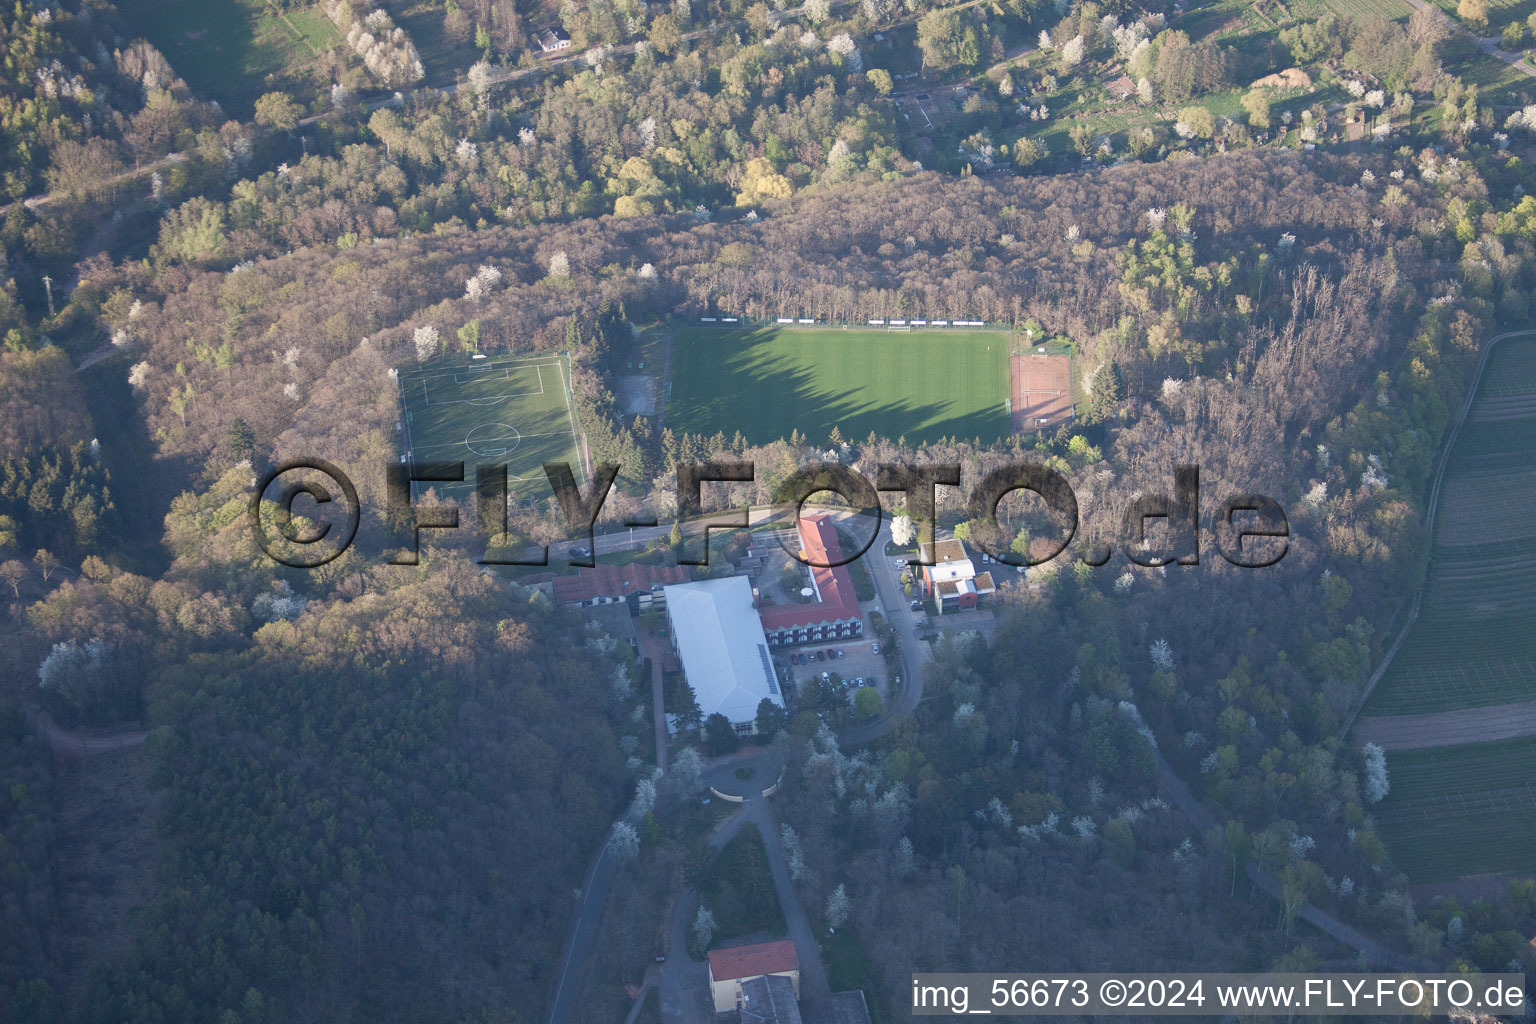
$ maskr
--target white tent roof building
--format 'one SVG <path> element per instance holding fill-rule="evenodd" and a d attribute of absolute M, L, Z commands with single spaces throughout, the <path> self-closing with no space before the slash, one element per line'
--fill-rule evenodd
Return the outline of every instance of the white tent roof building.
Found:
<path fill-rule="evenodd" d="M 664 590 L 672 638 L 684 672 L 704 718 L 719 712 L 742 731 L 749 731 L 755 721 L 759 704 L 765 697 L 782 707 L 784 703 L 748 577 L 737 576 L 666 586 Z"/>

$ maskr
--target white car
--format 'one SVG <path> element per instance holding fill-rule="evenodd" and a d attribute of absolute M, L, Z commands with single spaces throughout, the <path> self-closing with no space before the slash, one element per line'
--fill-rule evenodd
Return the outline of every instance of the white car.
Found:
<path fill-rule="evenodd" d="M 871 652 L 877 655 L 880 653 L 880 649 L 878 643 L 871 644 Z"/>

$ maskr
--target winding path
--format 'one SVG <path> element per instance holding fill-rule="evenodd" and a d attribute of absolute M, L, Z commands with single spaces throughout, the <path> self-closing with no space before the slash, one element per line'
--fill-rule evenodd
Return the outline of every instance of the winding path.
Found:
<path fill-rule="evenodd" d="M 725 822 L 710 843 L 713 850 L 722 848 L 746 820 L 754 821 L 762 832 L 777 893 L 802 965 L 802 999 L 814 1006 L 827 982 L 815 938 L 786 870 L 777 826 L 766 798 L 748 798 L 740 812 Z M 926 646 L 918 639 L 913 617 L 890 572 L 870 572 L 896 638 L 903 668 L 901 690 L 891 696 L 885 715 L 840 733 L 839 742 L 848 747 L 873 742 L 914 711 L 923 696 L 925 667 L 922 663 Z M 697 893 L 690 886 L 675 903 L 668 922 L 668 959 L 658 974 L 663 1019 L 670 1024 L 708 1024 L 714 1016 L 698 997 L 708 991 L 706 966 L 685 954 Z M 565 950 L 548 1019 L 549 1024 L 566 1024 L 583 965 L 571 956 L 579 949 L 583 960 L 592 947 L 613 868 L 606 841 L 595 856 L 576 911 L 576 920 Z M 1423 969 L 1426 962 L 1393 950 L 1331 914 L 1309 903 L 1296 916 L 1361 954 L 1372 964 L 1397 970 Z M 1219 824 L 1217 816 L 1202 804 L 1158 752 L 1156 769 L 1159 786 L 1201 833 Z M 593 548 L 599 553 L 617 551 L 665 534 L 665 527 L 638 529 L 632 542 L 626 534 L 600 535 Z M 1248 863 L 1245 873 L 1255 886 L 1279 902 L 1283 897 L 1281 882 L 1258 864 Z M 889 522 L 884 522 L 870 550 L 878 560 L 889 537 Z M 754 524 L 768 520 L 771 510 L 753 510 L 749 517 Z M 731 765 L 752 759 L 735 755 Z M 691 523 L 684 532 L 695 533 L 699 525 Z"/>
<path fill-rule="evenodd" d="M 1440 13 L 1451 30 L 1471 37 L 1481 51 L 1507 64 L 1528 77 L 1536 78 L 1536 69 L 1524 60 L 1522 54 L 1512 54 L 1501 49 L 1496 38 L 1483 38 L 1477 36 L 1458 21 L 1450 17 L 1442 8 L 1428 0 L 1405 0 L 1409 5 L 1418 10 L 1432 10 Z"/>
<path fill-rule="evenodd" d="M 23 712 L 32 727 L 40 733 L 56 755 L 66 757 L 88 757 L 139 746 L 147 740 L 148 730 L 141 729 L 97 733 L 67 730 L 59 726 L 47 711 L 32 705 L 23 704 Z"/>
<path fill-rule="evenodd" d="M 1299 910 L 1297 916 L 1345 945 L 1357 950 L 1374 966 L 1404 971 L 1420 970 L 1430 966 L 1426 961 L 1393 950 L 1331 914 L 1309 903 Z M 1202 834 L 1223 823 L 1199 801 L 1158 751 L 1156 772 L 1160 786 Z M 1245 875 L 1255 885 L 1277 901 L 1283 902 L 1282 884 L 1271 872 L 1251 861 L 1245 865 Z"/>

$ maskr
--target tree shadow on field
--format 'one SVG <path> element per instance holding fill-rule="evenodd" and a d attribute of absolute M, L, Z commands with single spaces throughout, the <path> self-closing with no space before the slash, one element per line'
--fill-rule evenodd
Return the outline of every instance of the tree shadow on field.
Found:
<path fill-rule="evenodd" d="M 669 418 L 677 429 L 708 437 L 720 431 L 730 438 L 738 429 L 751 443 L 767 443 L 798 430 L 813 444 L 824 444 L 835 426 L 847 440 L 861 440 L 872 432 L 892 439 L 904 436 L 908 443 L 935 442 L 943 438 L 994 440 L 1009 433 L 1009 422 L 999 401 L 996 409 L 958 411 L 954 401 L 922 401 L 909 397 L 880 399 L 856 388 L 829 388 L 801 363 L 788 355 L 764 355 L 761 348 L 775 343 L 774 331 L 721 332 L 719 347 L 700 345 L 687 361 L 695 364 L 674 375 L 674 396 Z M 680 387 L 685 374 L 692 374 L 696 382 L 689 388 Z"/>

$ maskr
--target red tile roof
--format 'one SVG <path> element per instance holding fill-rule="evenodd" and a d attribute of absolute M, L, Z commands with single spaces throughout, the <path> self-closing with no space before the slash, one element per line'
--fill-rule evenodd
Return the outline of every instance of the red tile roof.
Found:
<path fill-rule="evenodd" d="M 820 601 L 809 604 L 776 605 L 760 609 L 760 616 L 765 630 L 777 630 L 859 619 L 861 615 L 852 579 L 845 565 L 827 568 L 820 566 L 844 560 L 836 530 L 830 517 L 823 513 L 801 517 L 798 522 L 803 561 L 811 563 L 811 572 Z"/>
<path fill-rule="evenodd" d="M 619 597 L 652 589 L 653 584 L 675 584 L 689 581 L 686 568 L 679 566 L 667 566 L 661 567 L 637 564 L 617 565 L 600 565 L 594 568 L 578 569 L 576 573 L 558 577 L 553 582 L 553 595 L 556 603 L 574 603 L 600 597 Z"/>
<path fill-rule="evenodd" d="M 775 605 L 760 608 L 759 612 L 764 630 L 769 632 L 850 621 L 859 618 L 859 611 L 840 605 L 829 605 L 822 603 Z"/>
<path fill-rule="evenodd" d="M 798 958 L 792 940 L 787 940 L 708 951 L 707 955 L 712 979 L 718 981 L 748 978 L 799 970 Z"/>

